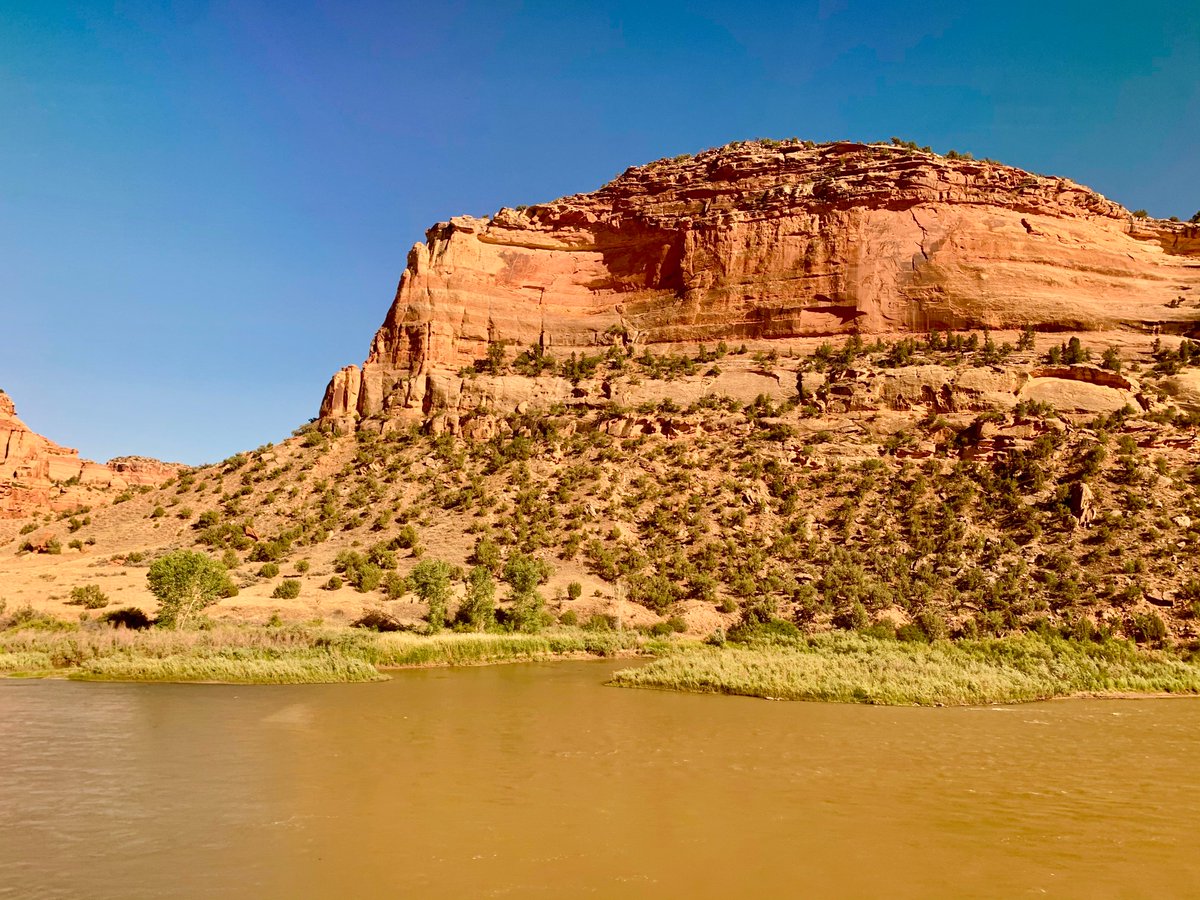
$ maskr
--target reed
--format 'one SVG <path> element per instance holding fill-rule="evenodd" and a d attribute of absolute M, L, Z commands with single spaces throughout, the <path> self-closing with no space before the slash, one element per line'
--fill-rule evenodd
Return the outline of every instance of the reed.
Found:
<path fill-rule="evenodd" d="M 536 635 L 491 633 L 444 633 L 433 636 L 404 633 L 379 633 L 357 629 L 295 625 L 273 628 L 254 626 L 219 626 L 205 630 L 180 631 L 153 629 L 141 631 L 95 627 L 55 629 L 36 628 L 0 631 L 0 672 L 65 676 L 85 680 L 258 683 L 362 682 L 380 678 L 380 668 L 469 665 L 586 656 L 610 656 L 620 653 L 656 649 L 661 642 L 633 632 L 591 632 L 580 629 L 566 629 Z"/>
<path fill-rule="evenodd" d="M 1200 694 L 1200 666 L 1160 653 L 1139 650 L 1124 642 L 1090 643 L 1031 635 L 987 640 L 912 644 L 841 632 L 788 641 L 756 641 L 749 644 L 707 647 L 666 655 L 644 666 L 619 671 L 612 678 L 613 685 L 744 695 L 775 699 L 831 701 L 894 705 L 967 705 L 1034 701 L 1066 696 L 1141 693 Z"/>
<path fill-rule="evenodd" d="M 52 666 L 49 655 L 39 652 L 20 651 L 22 652 L 0 652 L 0 673 L 36 673 L 50 669 Z"/>
<path fill-rule="evenodd" d="M 69 673 L 71 679 L 94 681 L 211 682 L 238 684 L 270 684 L 345 683 L 377 681 L 385 678 L 374 667 L 360 660 L 347 658 L 335 653 L 281 658 L 241 658 L 229 656 L 189 656 L 145 657 L 117 655 L 92 659 Z"/>

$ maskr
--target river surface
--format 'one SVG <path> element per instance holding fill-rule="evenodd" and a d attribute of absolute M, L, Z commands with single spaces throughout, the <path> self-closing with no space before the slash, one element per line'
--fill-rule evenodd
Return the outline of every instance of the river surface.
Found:
<path fill-rule="evenodd" d="M 313 686 L 140 685 L 0 680 L 0 898 L 29 898 L 722 897 L 1200 897 L 1200 700 L 1068 701 L 1003 708 L 915 709 L 772 702 L 603 687 L 614 662 L 571 662 L 397 672 L 386 684 Z"/>

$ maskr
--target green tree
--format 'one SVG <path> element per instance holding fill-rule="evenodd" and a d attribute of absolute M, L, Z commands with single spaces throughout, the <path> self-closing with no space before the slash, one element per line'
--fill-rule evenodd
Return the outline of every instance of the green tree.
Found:
<path fill-rule="evenodd" d="M 486 535 L 479 538 L 475 545 L 471 561 L 486 568 L 494 574 L 499 573 L 501 568 L 501 552 L 499 544 L 492 538 Z"/>
<path fill-rule="evenodd" d="M 494 604 L 495 598 L 495 581 L 487 567 L 481 565 L 473 567 L 467 577 L 467 589 L 465 599 L 456 616 L 456 624 L 471 630 L 486 630 L 494 624 L 495 618 Z"/>
<path fill-rule="evenodd" d="M 150 589 L 159 602 L 157 621 L 160 625 L 177 628 L 187 627 L 200 612 L 228 594 L 232 586 L 226 569 L 221 563 L 204 553 L 187 550 L 180 550 L 162 556 L 151 565 L 146 576 Z"/>
<path fill-rule="evenodd" d="M 514 595 L 522 595 L 534 592 L 536 588 L 547 580 L 550 574 L 548 564 L 543 561 L 520 552 L 513 552 L 506 562 L 503 571 L 503 580 L 509 585 Z"/>
<path fill-rule="evenodd" d="M 510 587 L 513 606 L 510 615 L 510 620 L 514 629 L 526 632 L 535 632 L 541 629 L 544 600 L 538 592 L 537 587 L 548 579 L 550 572 L 548 564 L 543 561 L 519 552 L 513 552 L 505 564 L 502 578 Z"/>
<path fill-rule="evenodd" d="M 452 568 L 448 563 L 438 560 L 423 560 L 415 566 L 408 578 L 410 585 L 421 601 L 428 605 L 427 619 L 432 633 L 444 628 L 451 588 Z"/>
<path fill-rule="evenodd" d="M 1090 351 L 1083 347 L 1078 337 L 1072 336 L 1069 340 L 1067 344 L 1062 347 L 1062 362 L 1068 365 L 1072 365 L 1087 362 L 1091 356 Z"/>

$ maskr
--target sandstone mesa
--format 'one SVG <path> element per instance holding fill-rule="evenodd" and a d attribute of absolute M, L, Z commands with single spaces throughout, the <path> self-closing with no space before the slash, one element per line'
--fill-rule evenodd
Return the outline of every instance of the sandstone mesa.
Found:
<path fill-rule="evenodd" d="M 795 141 L 738 143 L 687 157 L 633 167 L 599 190 L 525 208 L 503 209 L 490 218 L 456 217 L 434 226 L 410 252 L 395 298 L 362 366 L 347 366 L 332 377 L 319 411 L 324 424 L 351 431 L 364 420 L 427 416 L 436 409 L 511 408 L 530 399 L 556 403 L 571 387 L 546 382 L 532 398 L 529 385 L 510 378 L 466 384 L 454 374 L 498 343 L 542 348 L 557 355 L 601 350 L 612 343 L 670 346 L 722 341 L 787 343 L 789 339 L 852 333 L 875 334 L 980 328 L 1194 334 L 1200 321 L 1200 226 L 1137 217 L 1083 185 L 987 161 L 945 157 L 900 146 L 841 142 L 821 145 Z"/>
<path fill-rule="evenodd" d="M 68 511 L 130 487 L 160 484 L 185 467 L 140 456 L 117 457 L 103 464 L 80 458 L 76 450 L 64 447 L 34 432 L 17 417 L 13 400 L 0 390 L 0 518 L 22 518 L 37 510 Z"/>

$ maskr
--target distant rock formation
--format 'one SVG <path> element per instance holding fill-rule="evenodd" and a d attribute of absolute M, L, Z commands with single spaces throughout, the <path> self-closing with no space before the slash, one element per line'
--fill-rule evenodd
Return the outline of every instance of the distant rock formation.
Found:
<path fill-rule="evenodd" d="M 431 374 L 450 372 L 485 355 L 490 344 L 536 345 L 558 356 L 622 343 L 671 345 L 721 341 L 777 341 L 808 336 L 1030 326 L 1044 330 L 1132 329 L 1194 335 L 1200 322 L 1200 226 L 1140 218 L 1080 184 L 993 163 L 887 145 L 758 141 L 632 168 L 599 190 L 525 208 L 501 210 L 490 218 L 457 217 L 433 227 L 411 251 L 395 299 L 362 367 L 348 366 L 333 376 L 320 408 L 321 419 L 345 427 L 361 418 L 421 411 L 430 405 Z"/>
<path fill-rule="evenodd" d="M 185 466 L 137 456 L 119 457 L 102 464 L 79 458 L 77 450 L 64 447 L 32 431 L 17 417 L 13 400 L 0 389 L 0 518 L 19 518 L 41 511 L 66 511 L 84 504 L 102 501 L 114 492 L 124 490 L 132 486 L 161 484 Z"/>

